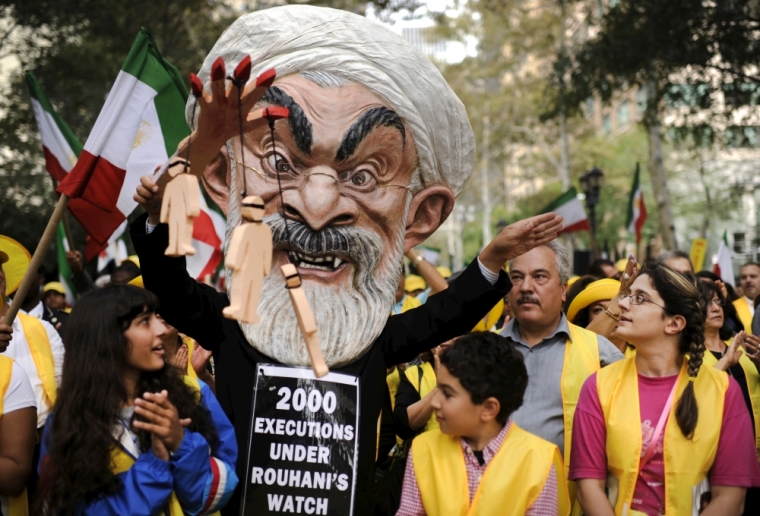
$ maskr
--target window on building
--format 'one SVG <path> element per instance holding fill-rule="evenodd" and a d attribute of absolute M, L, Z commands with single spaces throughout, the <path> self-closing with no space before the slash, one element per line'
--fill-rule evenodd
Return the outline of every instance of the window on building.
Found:
<path fill-rule="evenodd" d="M 742 232 L 742 233 L 733 233 L 734 240 L 734 244 L 733 248 L 734 252 L 739 253 L 745 253 L 747 247 L 746 238 L 746 234 Z"/>
<path fill-rule="evenodd" d="M 611 122 L 611 117 L 609 113 L 608 113 L 603 116 L 602 123 L 602 133 L 605 137 L 606 136 L 610 135 L 612 129 Z"/>
<path fill-rule="evenodd" d="M 643 118 L 646 108 L 647 98 L 645 90 L 639 89 L 636 95 L 636 109 L 638 118 Z"/>
<path fill-rule="evenodd" d="M 760 91 L 757 84 L 753 82 L 736 82 L 723 84 L 722 87 L 726 107 L 735 108 L 742 106 L 757 106 L 760 95 Z"/>
<path fill-rule="evenodd" d="M 625 100 L 619 104 L 617 110 L 617 115 L 618 129 L 628 125 L 630 122 L 631 117 L 630 108 L 630 102 L 627 100 Z"/>
<path fill-rule="evenodd" d="M 594 97 L 590 97 L 586 99 L 585 105 L 586 115 L 589 117 L 593 117 L 594 113 L 595 103 Z"/>
<path fill-rule="evenodd" d="M 683 83 L 671 84 L 666 87 L 664 94 L 664 99 L 667 106 L 676 108 L 685 107 L 705 109 L 709 108 L 711 104 L 710 93 L 710 88 L 708 84 L 703 82 L 691 83 Z"/>
<path fill-rule="evenodd" d="M 726 146 L 729 148 L 756 148 L 760 147 L 760 126 L 729 126 L 726 130 Z"/>

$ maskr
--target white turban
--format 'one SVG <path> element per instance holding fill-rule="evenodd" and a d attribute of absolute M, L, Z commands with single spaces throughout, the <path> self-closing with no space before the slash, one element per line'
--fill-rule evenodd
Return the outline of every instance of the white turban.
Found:
<path fill-rule="evenodd" d="M 345 11 L 305 5 L 288 5 L 249 13 L 239 18 L 221 36 L 205 60 L 198 75 L 208 89 L 210 70 L 214 60 L 221 56 L 230 72 L 245 55 L 250 55 L 253 65 L 251 78 L 272 67 L 279 77 L 305 72 L 324 72 L 363 86 L 380 98 L 403 119 L 412 131 L 418 152 L 421 180 L 424 186 L 442 184 L 447 186 L 458 196 L 473 171 L 475 146 L 474 137 L 464 106 L 448 85 L 439 71 L 425 56 L 399 35 L 364 17 Z M 186 117 L 190 124 L 193 101 L 191 96 L 186 107 Z"/>

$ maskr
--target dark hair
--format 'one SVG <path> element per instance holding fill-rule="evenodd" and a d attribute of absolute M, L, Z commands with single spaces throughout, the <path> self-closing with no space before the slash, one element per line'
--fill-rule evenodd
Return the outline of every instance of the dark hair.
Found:
<path fill-rule="evenodd" d="M 694 274 L 699 279 L 708 279 L 713 282 L 720 281 L 722 281 L 721 277 L 714 273 L 710 271 L 706 270 L 702 270 Z"/>
<path fill-rule="evenodd" d="M 686 276 L 658 261 L 654 263 L 646 263 L 640 274 L 648 276 L 653 287 L 664 301 L 664 315 L 672 316 L 677 315 L 684 317 L 686 324 L 680 335 L 679 350 L 681 355 L 688 355 L 688 376 L 695 379 L 701 367 L 705 350 L 704 339 L 704 310 L 696 284 L 697 282 L 692 275 Z M 687 385 L 676 406 L 676 420 L 684 436 L 691 438 L 697 423 L 699 412 L 693 384 L 690 380 Z"/>
<path fill-rule="evenodd" d="M 745 267 L 748 266 L 754 266 L 758 268 L 760 268 L 760 264 L 756 262 L 752 261 L 748 261 L 743 264 L 742 265 L 740 269 Z"/>
<path fill-rule="evenodd" d="M 608 259 L 597 259 L 589 265 L 587 274 L 594 276 L 597 279 L 603 279 L 608 277 L 606 273 L 603 269 L 603 266 L 611 266 L 617 270 L 616 264 Z"/>
<path fill-rule="evenodd" d="M 563 304 L 562 311 L 566 314 L 574 299 L 590 284 L 600 279 L 591 275 L 584 275 L 575 281 L 567 290 L 566 300 Z M 588 311 L 585 307 L 582 311 L 584 311 L 586 320 L 584 325 L 582 322 L 574 323 L 585 328 L 588 323 Z M 581 316 L 580 311 L 574 320 L 578 321 Z"/>
<path fill-rule="evenodd" d="M 724 301 L 725 305 L 722 308 L 724 319 L 722 327 L 719 330 L 719 338 L 724 341 L 732 337 L 733 336 L 733 332 L 729 323 L 727 313 L 727 309 L 730 304 L 726 301 L 720 288 L 712 282 L 700 281 L 697 284 L 704 311 L 703 316 L 706 322 L 711 300 L 715 297 Z"/>
<path fill-rule="evenodd" d="M 481 404 L 492 396 L 500 402 L 500 409 L 495 421 L 501 424 L 505 424 L 510 415 L 521 406 L 528 381 L 528 377 L 522 354 L 515 349 L 507 339 L 491 332 L 475 332 L 457 339 L 452 346 L 445 350 L 441 356 L 441 363 L 451 375 L 457 378 L 465 390 L 467 390 L 474 404 Z"/>
<path fill-rule="evenodd" d="M 116 273 L 126 273 L 129 277 L 129 281 L 137 277 L 141 274 L 140 268 L 132 261 L 126 261 L 119 265 L 118 267 L 114 268 L 111 274 L 112 278 Z"/>
<path fill-rule="evenodd" d="M 37 504 L 40 512 L 59 515 L 75 514 L 85 504 L 104 494 L 116 493 L 123 487 L 112 471 L 111 453 L 114 446 L 113 427 L 119 423 L 120 410 L 129 397 L 123 381 L 130 344 L 124 333 L 138 315 L 146 311 L 155 312 L 159 305 L 158 297 L 146 290 L 128 285 L 110 285 L 86 294 L 79 299 L 69 318 L 65 342 L 65 357 L 62 380 L 52 414 L 47 423 L 48 455 L 42 467 Z M 166 389 L 181 418 L 192 418 L 190 429 L 203 435 L 213 452 L 218 448 L 218 434 L 208 411 L 197 400 L 197 393 L 186 384 L 174 367 L 165 365 L 160 371 L 142 373 L 136 392 L 159 392 Z M 144 452 L 150 448 L 150 433 L 135 429 L 140 447 Z"/>
<path fill-rule="evenodd" d="M 665 262 L 672 258 L 682 259 L 686 259 L 689 263 L 693 274 L 693 266 L 690 255 L 684 251 L 678 250 L 675 250 L 664 253 L 658 257 L 655 263 L 663 265 L 667 265 Z"/>

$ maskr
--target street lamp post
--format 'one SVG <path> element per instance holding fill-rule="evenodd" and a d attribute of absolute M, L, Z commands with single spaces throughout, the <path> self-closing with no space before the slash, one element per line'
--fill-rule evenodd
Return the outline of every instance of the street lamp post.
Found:
<path fill-rule="evenodd" d="M 585 195 L 586 204 L 589 214 L 592 244 L 596 258 L 600 257 L 596 239 L 596 222 L 595 209 L 599 202 L 599 196 L 604 177 L 604 174 L 598 167 L 594 166 L 591 170 L 587 171 L 580 179 L 581 187 Z"/>

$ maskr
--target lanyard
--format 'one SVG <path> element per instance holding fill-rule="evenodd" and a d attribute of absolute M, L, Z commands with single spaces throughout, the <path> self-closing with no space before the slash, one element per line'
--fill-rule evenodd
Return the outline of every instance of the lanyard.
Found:
<path fill-rule="evenodd" d="M 640 462 L 639 471 L 641 471 L 646 463 L 651 459 L 669 416 L 673 402 L 678 383 L 678 379 L 677 377 L 661 414 L 653 435 L 646 449 L 643 457 Z"/>

